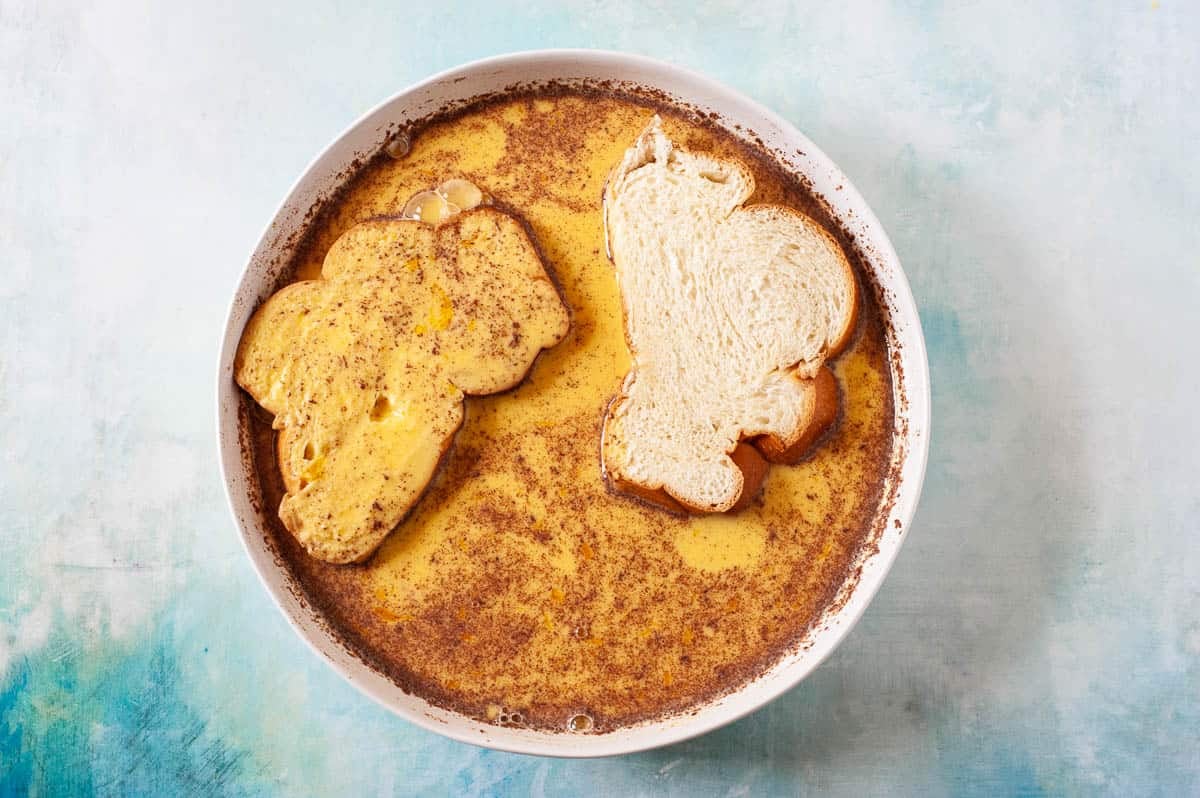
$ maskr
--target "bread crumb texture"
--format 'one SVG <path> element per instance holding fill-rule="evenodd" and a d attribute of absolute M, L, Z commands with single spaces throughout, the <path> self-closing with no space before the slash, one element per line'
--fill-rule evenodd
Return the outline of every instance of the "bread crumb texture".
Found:
<path fill-rule="evenodd" d="M 741 441 L 765 439 L 762 450 L 770 458 L 810 435 L 815 425 L 832 421 L 828 396 L 836 408 L 836 392 L 818 391 L 817 381 L 827 356 L 844 346 L 855 320 L 856 286 L 853 271 L 838 243 L 813 220 L 792 208 L 771 204 L 743 205 L 755 191 L 755 180 L 747 164 L 681 149 L 667 136 L 655 115 L 610 176 L 603 203 L 609 249 L 617 274 L 633 366 L 605 419 L 603 451 L 605 470 L 619 487 L 639 494 L 660 489 L 689 510 L 720 513 L 743 505 L 765 476 L 765 461 Z"/>

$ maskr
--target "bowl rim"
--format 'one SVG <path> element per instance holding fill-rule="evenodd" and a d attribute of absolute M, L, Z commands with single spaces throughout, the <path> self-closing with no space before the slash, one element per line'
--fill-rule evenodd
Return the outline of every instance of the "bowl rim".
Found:
<path fill-rule="evenodd" d="M 573 758 L 621 755 L 678 743 L 727 725 L 757 710 L 797 685 L 822 663 L 849 634 L 881 586 L 909 530 L 921 494 L 928 458 L 931 409 L 928 360 L 917 308 L 897 254 L 877 217 L 839 167 L 790 122 L 738 91 L 697 72 L 642 55 L 595 49 L 538 49 L 501 54 L 451 67 L 398 91 L 358 117 L 316 155 L 288 189 L 241 270 L 226 313 L 218 356 L 216 394 L 218 459 L 226 501 L 258 579 L 290 626 L 315 654 L 361 692 L 391 712 L 420 727 L 461 742 L 508 752 Z M 903 399 L 897 390 L 897 440 L 901 442 L 891 507 L 872 552 L 860 555 L 861 574 L 813 629 L 799 649 L 782 656 L 758 677 L 682 715 L 672 715 L 598 734 L 538 731 L 493 725 L 435 706 L 404 691 L 346 650 L 314 611 L 289 589 L 287 576 L 266 547 L 256 512 L 246 513 L 251 497 L 235 493 L 235 486 L 245 478 L 232 364 L 244 323 L 233 326 L 242 316 L 257 264 L 281 244 L 278 230 L 288 211 L 295 214 L 302 187 L 313 181 L 321 165 L 381 114 L 423 92 L 479 75 L 532 67 L 557 60 L 587 69 L 646 72 L 648 78 L 632 82 L 659 90 L 655 77 L 683 83 L 761 120 L 809 166 L 803 174 L 811 180 L 818 167 L 830 189 L 837 181 L 837 197 L 825 195 L 833 211 L 853 215 L 852 227 L 868 235 L 873 257 L 867 259 L 887 303 L 890 320 L 889 348 L 898 353 L 901 365 L 892 364 L 893 382 L 903 381 Z M 262 287 L 251 293 L 251 307 L 262 299 Z M 337 186 L 338 179 L 326 173 L 324 179 L 333 181 L 320 195 Z M 686 104 L 694 98 L 667 93 Z M 766 149 L 778 155 L 778 148 L 769 144 Z M 789 158 L 789 168 L 801 168 Z"/>

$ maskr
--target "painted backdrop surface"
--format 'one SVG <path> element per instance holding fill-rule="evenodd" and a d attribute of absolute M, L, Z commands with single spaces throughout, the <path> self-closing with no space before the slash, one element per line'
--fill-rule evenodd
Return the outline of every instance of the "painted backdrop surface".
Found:
<path fill-rule="evenodd" d="M 1200 794 L 1200 388 L 1196 359 L 1200 331 L 1200 9 L 1192 2 L 945 3 L 589 2 L 354 4 L 268 8 L 252 3 L 0 3 L 0 795 L 394 795 L 697 795 Z M 795 691 L 735 726 L 665 750 L 609 761 L 562 762 L 480 751 L 413 728 L 358 695 L 295 639 L 254 578 L 225 507 L 215 461 L 212 378 L 225 304 L 250 248 L 292 180 L 319 149 L 364 109 L 427 73 L 488 54 L 546 46 L 593 46 L 641 52 L 701 70 L 750 94 L 794 121 L 843 167 L 888 228 L 912 281 L 928 339 L 934 389 L 934 437 L 925 497 L 904 552 L 865 618 L 831 660 Z"/>

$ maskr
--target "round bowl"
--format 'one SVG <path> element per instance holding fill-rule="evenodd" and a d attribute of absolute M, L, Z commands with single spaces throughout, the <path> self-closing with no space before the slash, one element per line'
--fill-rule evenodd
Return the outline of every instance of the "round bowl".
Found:
<path fill-rule="evenodd" d="M 353 686 L 397 714 L 421 727 L 460 741 L 525 754 L 583 757 L 621 754 L 671 744 L 717 728 L 759 708 L 796 685 L 831 653 L 866 609 L 896 557 L 917 504 L 926 466 L 930 420 L 930 395 L 926 353 L 917 310 L 897 256 L 874 214 L 840 170 L 795 127 L 759 104 L 699 74 L 643 57 L 603 51 L 545 50 L 489 58 L 446 71 L 396 94 L 356 121 L 312 162 L 289 192 L 252 253 L 234 293 L 225 326 L 217 375 L 217 413 L 220 462 L 229 502 L 247 552 L 266 589 L 299 636 Z M 542 731 L 491 725 L 433 705 L 403 690 L 348 652 L 323 621 L 292 589 L 286 572 L 278 562 L 255 504 L 256 480 L 244 457 L 239 420 L 239 393 L 232 376 L 235 351 L 249 315 L 273 290 L 312 209 L 332 194 L 363 157 L 377 153 L 393 130 L 446 107 L 513 86 L 549 82 L 572 84 L 604 81 L 655 90 L 698 110 L 716 112 L 724 124 L 746 139 L 757 139 L 783 163 L 806 178 L 861 247 L 867 269 L 871 270 L 888 327 L 896 410 L 895 443 L 890 481 L 873 544 L 863 548 L 860 577 L 848 583 L 802 644 L 759 677 L 728 694 L 690 712 L 599 734 Z"/>

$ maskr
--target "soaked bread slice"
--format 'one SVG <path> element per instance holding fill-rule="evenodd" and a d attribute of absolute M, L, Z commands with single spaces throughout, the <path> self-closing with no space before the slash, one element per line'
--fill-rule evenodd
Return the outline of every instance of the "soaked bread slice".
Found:
<path fill-rule="evenodd" d="M 837 418 L 837 382 L 824 364 L 849 341 L 856 317 L 857 290 L 852 268 L 836 241 L 814 221 L 789 207 L 742 204 L 754 193 L 754 178 L 745 164 L 682 150 L 669 139 L 655 116 L 610 176 L 604 195 L 605 234 L 622 296 L 626 331 L 633 362 L 620 393 L 610 405 L 603 428 L 602 455 L 606 475 L 617 488 L 675 510 L 722 512 L 740 507 L 752 499 L 767 471 L 767 462 L 796 462 Z"/>
<path fill-rule="evenodd" d="M 487 394 L 510 389 L 522 380 L 540 351 L 561 341 L 569 328 L 568 312 L 521 221 L 495 208 L 483 207 L 440 218 L 437 225 L 412 219 L 373 220 L 357 225 L 338 238 L 326 256 L 320 279 L 292 284 L 273 295 L 252 317 L 243 334 L 235 364 L 235 380 L 274 417 L 279 465 L 287 491 L 279 508 L 280 519 L 312 556 L 333 563 L 359 562 L 371 554 L 421 497 L 463 419 L 463 394 Z"/>

